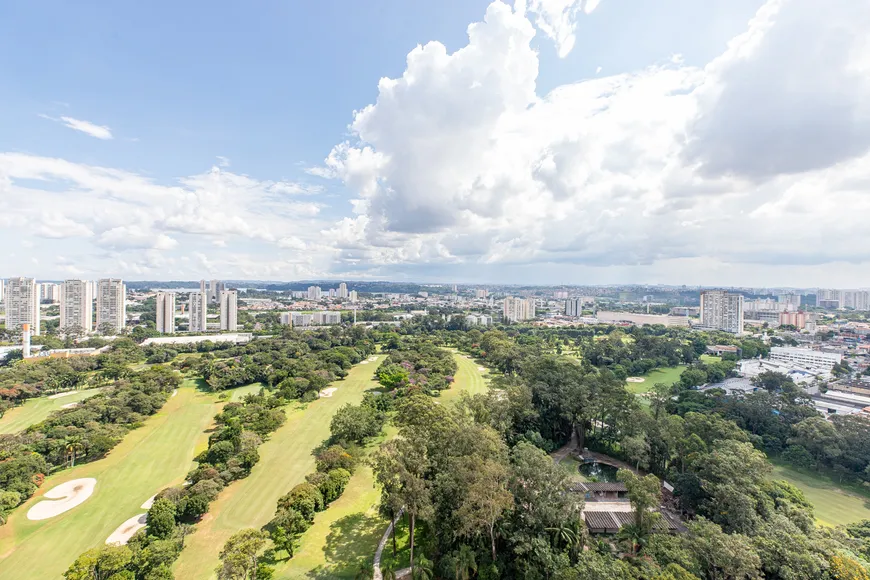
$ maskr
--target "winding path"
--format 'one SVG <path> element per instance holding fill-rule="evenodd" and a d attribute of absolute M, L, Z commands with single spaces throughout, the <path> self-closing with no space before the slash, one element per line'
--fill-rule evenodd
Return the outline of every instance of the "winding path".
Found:
<path fill-rule="evenodd" d="M 387 542 L 394 527 L 402 516 L 404 511 L 402 508 L 394 519 L 389 525 L 381 539 L 376 550 L 373 562 L 374 567 L 373 580 L 383 580 L 381 569 L 381 565 L 382 553 Z"/>

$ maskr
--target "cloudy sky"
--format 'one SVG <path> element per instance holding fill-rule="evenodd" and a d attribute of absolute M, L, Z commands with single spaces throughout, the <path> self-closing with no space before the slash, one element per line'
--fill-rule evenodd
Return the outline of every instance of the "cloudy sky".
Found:
<path fill-rule="evenodd" d="M 28 275 L 44 278 L 113 276 L 157 280 L 209 277 L 284 280 L 315 278 L 570 284 L 631 282 L 741 285 L 870 286 L 870 34 L 870 2 L 790 0 L 555 0 L 396 2 L 392 0 L 246 3 L 224 2 L 73 3 L 50 0 L 8 5 L 0 26 L 0 276 Z"/>

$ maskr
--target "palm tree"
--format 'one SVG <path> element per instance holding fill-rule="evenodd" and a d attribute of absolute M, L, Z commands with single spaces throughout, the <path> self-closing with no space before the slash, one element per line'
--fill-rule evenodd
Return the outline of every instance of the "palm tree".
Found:
<path fill-rule="evenodd" d="M 66 446 L 65 450 L 66 452 L 66 459 L 70 464 L 71 468 L 75 466 L 75 459 L 80 451 L 85 450 L 80 436 L 70 436 L 65 440 Z"/>
<path fill-rule="evenodd" d="M 474 551 L 468 545 L 462 544 L 454 560 L 454 574 L 456 580 L 470 580 L 472 573 L 477 572 L 478 568 Z"/>
<path fill-rule="evenodd" d="M 424 555 L 420 555 L 412 568 L 412 580 L 432 580 L 433 576 L 433 569 L 432 562 L 428 560 Z"/>
<path fill-rule="evenodd" d="M 650 534 L 650 530 L 643 526 L 633 523 L 624 525 L 619 531 L 616 537 L 617 540 L 623 542 L 629 546 L 629 550 L 632 555 L 639 553 L 648 543 Z"/>

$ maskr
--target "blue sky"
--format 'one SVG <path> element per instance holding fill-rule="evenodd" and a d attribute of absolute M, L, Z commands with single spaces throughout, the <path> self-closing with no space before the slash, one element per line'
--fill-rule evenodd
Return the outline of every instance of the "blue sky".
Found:
<path fill-rule="evenodd" d="M 11 250 L 0 263 L 0 274 L 53 278 L 110 275 L 136 279 L 364 277 L 514 282 L 649 282 L 813 285 L 818 278 L 836 275 L 843 285 L 870 284 L 864 256 L 850 245 L 820 249 L 814 241 L 828 239 L 836 210 L 858 199 L 853 186 L 867 151 L 867 106 L 854 72 L 867 64 L 860 28 L 868 11 L 837 0 L 827 14 L 815 15 L 808 1 L 772 1 L 748 0 L 727 1 L 529 0 L 517 6 L 477 1 L 355 3 L 329 0 L 320 2 L 20 3 L 6 7 L 0 25 L 0 211 L 0 242 Z M 831 200 L 831 208 L 801 240 L 779 243 L 792 220 L 783 215 L 814 204 L 797 196 L 804 187 Z M 792 149 L 794 141 L 838 143 L 831 154 Z M 761 141 L 781 150 L 778 156 L 740 154 Z M 412 66 L 408 54 L 432 40 L 444 46 L 443 55 L 428 44 Z M 485 39 L 469 41 L 466 28 L 477 21 Z M 836 98 L 854 92 L 833 109 L 821 83 Z M 798 68 L 793 61 L 802 55 L 819 66 Z M 378 85 L 380 78 L 399 79 L 391 90 Z M 762 236 L 757 221 L 779 226 Z M 844 229 L 864 237 L 860 224 L 846 224 Z M 576 39 L 569 49 L 553 30 Z M 848 29 L 835 44 L 831 30 Z"/>

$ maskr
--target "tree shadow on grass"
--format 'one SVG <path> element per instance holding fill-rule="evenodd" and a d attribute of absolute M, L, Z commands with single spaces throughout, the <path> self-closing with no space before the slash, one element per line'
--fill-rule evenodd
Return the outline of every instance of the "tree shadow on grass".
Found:
<path fill-rule="evenodd" d="M 373 559 L 376 548 L 380 537 L 387 525 L 382 518 L 374 514 L 356 513 L 344 517 L 332 523 L 323 548 L 325 564 L 318 567 L 308 572 L 307 577 L 316 580 L 324 580 L 334 578 L 353 578 L 357 571 L 361 562 Z"/>

